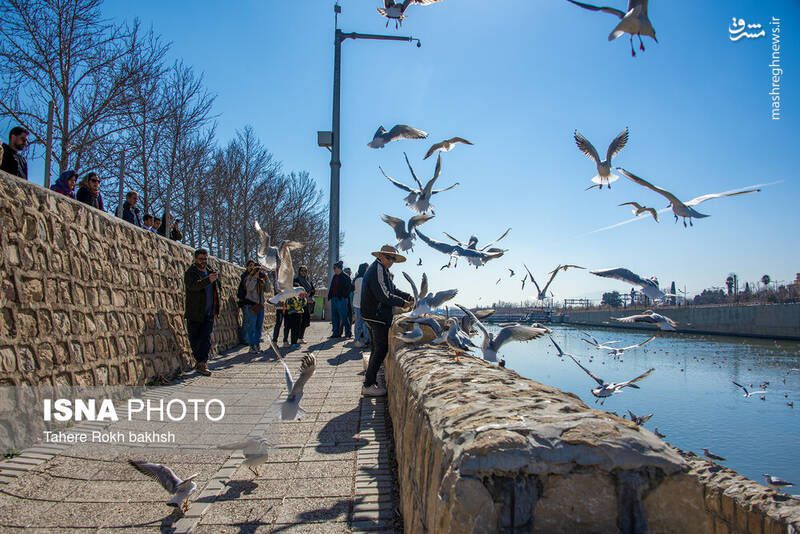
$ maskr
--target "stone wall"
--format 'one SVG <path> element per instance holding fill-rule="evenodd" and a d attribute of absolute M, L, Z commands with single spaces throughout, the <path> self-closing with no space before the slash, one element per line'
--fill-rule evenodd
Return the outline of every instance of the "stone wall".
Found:
<path fill-rule="evenodd" d="M 609 413 L 591 409 L 576 396 L 519 376 L 514 372 L 466 355 L 456 364 L 445 350 L 428 345 L 406 346 L 392 335 L 385 365 L 398 466 L 402 512 L 407 533 L 533 532 L 552 533 L 596 532 L 732 533 L 800 532 L 800 508 L 796 499 L 783 500 L 773 491 L 669 446 L 649 431 Z"/>
<path fill-rule="evenodd" d="M 666 315 L 679 323 L 678 329 L 683 332 L 758 337 L 765 337 L 775 339 L 800 339 L 800 303 L 737 306 L 710 306 L 660 307 L 654 310 Z M 646 308 L 633 309 L 599 310 L 584 311 L 577 309 L 568 310 L 569 323 L 583 325 L 626 328 L 655 329 L 653 325 L 633 324 L 624 324 L 611 320 L 611 317 L 622 317 L 639 313 Z"/>
<path fill-rule="evenodd" d="M 160 375 L 168 375 L 192 365 L 183 317 L 184 309 L 183 273 L 193 260 L 193 249 L 131 225 L 120 219 L 0 171 L 0 298 L 3 313 L 0 319 L 0 386 L 74 385 L 78 386 L 141 385 Z M 238 344 L 239 315 L 235 297 L 241 267 L 212 258 L 209 263 L 221 272 L 221 313 L 215 324 L 212 342 L 218 351 Z M 264 321 L 268 324 L 275 318 L 269 317 Z"/>

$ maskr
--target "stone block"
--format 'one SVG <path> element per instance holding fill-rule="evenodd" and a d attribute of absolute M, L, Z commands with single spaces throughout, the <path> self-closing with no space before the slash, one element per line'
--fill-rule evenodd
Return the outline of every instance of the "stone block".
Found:
<path fill-rule="evenodd" d="M 38 325 L 35 312 L 18 310 L 16 314 L 15 321 L 19 333 L 24 339 L 28 340 L 35 339 L 38 335 Z"/>
<path fill-rule="evenodd" d="M 0 365 L 2 366 L 2 370 L 6 373 L 13 373 L 17 371 L 16 360 L 16 356 L 14 348 L 10 346 L 0 347 Z"/>
<path fill-rule="evenodd" d="M 31 347 L 26 345 L 21 345 L 17 347 L 17 363 L 18 369 L 23 375 L 35 373 L 36 369 L 36 363 L 33 351 Z"/>
<path fill-rule="evenodd" d="M 706 512 L 702 484 L 693 476 L 685 474 L 678 474 L 667 478 L 645 495 L 643 502 L 649 526 L 653 534 L 659 533 L 680 532 L 688 534 L 703 534 L 713 532 L 712 516 Z M 675 510 L 680 510 L 679 515 Z"/>
<path fill-rule="evenodd" d="M 550 475 L 544 478 L 542 493 L 534 509 L 534 532 L 543 533 L 554 532 L 617 532 L 617 511 L 616 488 L 609 473 L 594 473 L 559 475 Z"/>

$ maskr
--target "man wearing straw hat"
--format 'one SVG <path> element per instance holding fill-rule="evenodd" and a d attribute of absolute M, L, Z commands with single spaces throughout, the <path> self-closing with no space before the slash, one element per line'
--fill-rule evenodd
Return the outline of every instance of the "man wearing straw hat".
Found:
<path fill-rule="evenodd" d="M 397 252 L 394 246 L 384 245 L 380 250 L 371 254 L 377 258 L 367 270 L 362 284 L 361 305 L 361 314 L 369 329 L 372 341 L 372 348 L 361 395 L 370 396 L 386 396 L 386 389 L 377 385 L 377 374 L 388 350 L 388 342 L 389 330 L 392 320 L 392 308 L 396 306 L 407 308 L 412 305 L 412 296 L 394 287 L 389 270 L 394 263 L 401 263 L 406 261 L 405 257 Z"/>

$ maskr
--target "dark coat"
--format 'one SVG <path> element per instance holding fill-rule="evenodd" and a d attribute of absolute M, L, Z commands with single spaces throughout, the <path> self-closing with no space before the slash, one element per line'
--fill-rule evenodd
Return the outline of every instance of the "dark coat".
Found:
<path fill-rule="evenodd" d="M 205 320 L 206 300 L 206 287 L 211 283 L 207 277 L 203 278 L 201 272 L 197 267 L 195 263 L 193 263 L 186 271 L 184 275 L 185 291 L 186 291 L 185 302 L 185 316 L 188 320 L 196 322 L 202 322 Z M 219 278 L 214 282 L 213 297 L 214 301 L 213 306 L 215 316 L 219 314 L 220 307 L 219 294 L 219 287 L 220 281 Z M 209 275 L 216 272 L 207 265 L 206 269 Z"/>
<path fill-rule="evenodd" d="M 306 277 L 297 276 L 293 281 L 293 285 L 296 287 L 302 286 L 306 291 L 308 297 L 313 297 L 315 294 L 315 288 L 311 280 Z"/>
<path fill-rule="evenodd" d="M 105 212 L 103 202 L 102 195 L 98 190 L 97 196 L 93 198 L 91 193 L 87 186 L 81 186 L 78 190 L 76 194 L 76 199 L 79 201 L 101 210 Z"/>
<path fill-rule="evenodd" d="M 75 195 L 74 188 L 70 188 L 68 184 L 69 179 L 73 177 L 74 173 L 70 174 L 66 170 L 57 180 L 51 187 L 51 190 L 62 194 L 71 198 L 75 199 Z"/>
<path fill-rule="evenodd" d="M 388 271 L 381 265 L 379 261 L 375 260 L 365 273 L 362 287 L 360 312 L 364 319 L 382 323 L 388 325 L 392 322 L 392 306 L 402 306 L 405 301 L 411 300 L 412 296 L 396 288 Z"/>
<path fill-rule="evenodd" d="M 335 297 L 348 298 L 353 289 L 352 283 L 349 277 L 343 272 L 337 275 L 334 275 L 329 286 L 328 295 L 328 300 L 329 300 Z"/>
<path fill-rule="evenodd" d="M 132 209 L 130 205 L 127 201 L 123 205 L 121 218 L 126 221 L 138 227 L 142 227 L 142 222 L 140 214 L 141 213 L 139 208 L 135 206 Z"/>
<path fill-rule="evenodd" d="M 2 160 L 0 163 L 0 170 L 27 180 L 27 162 L 23 155 L 16 151 L 7 144 L 2 142 Z"/>

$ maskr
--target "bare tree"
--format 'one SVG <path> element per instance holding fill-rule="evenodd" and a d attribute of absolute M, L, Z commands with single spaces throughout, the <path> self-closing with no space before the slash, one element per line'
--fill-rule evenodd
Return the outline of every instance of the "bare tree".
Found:
<path fill-rule="evenodd" d="M 47 110 L 50 100 L 55 103 L 54 156 L 60 171 L 70 168 L 80 169 L 86 154 L 96 143 L 124 130 L 126 126 L 116 121 L 128 104 L 134 88 L 160 75 L 161 61 L 168 48 L 151 31 L 143 33 L 137 20 L 129 24 L 115 25 L 101 18 L 100 8 L 101 0 L 4 0 L 0 5 L 0 59 L 4 67 L 0 73 L 0 116 L 8 117 L 30 130 L 34 137 L 40 140 L 45 138 Z"/>

